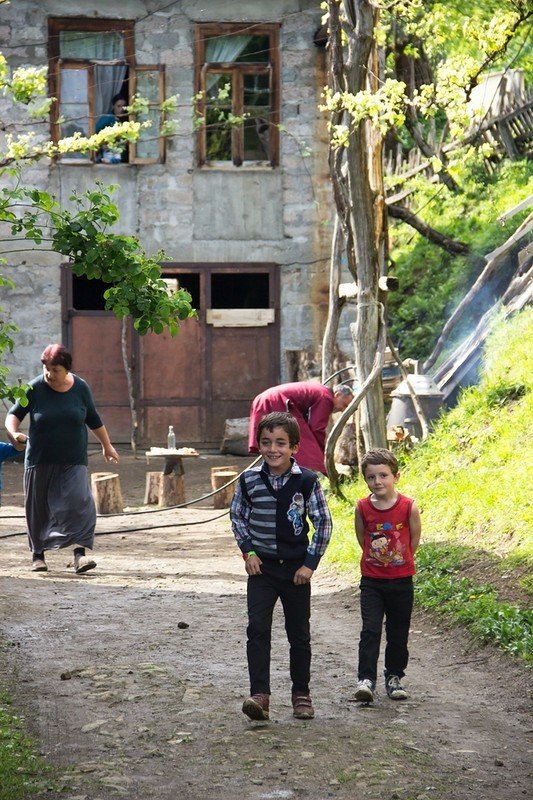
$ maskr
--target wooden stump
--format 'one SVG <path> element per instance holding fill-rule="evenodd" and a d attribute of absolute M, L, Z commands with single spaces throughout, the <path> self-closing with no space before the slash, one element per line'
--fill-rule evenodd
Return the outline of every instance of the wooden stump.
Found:
<path fill-rule="evenodd" d="M 185 502 L 185 495 L 184 476 L 182 475 L 160 473 L 160 481 L 158 491 L 158 506 L 169 506 L 178 505 Z"/>
<path fill-rule="evenodd" d="M 146 482 L 144 502 L 146 504 L 158 504 L 161 472 L 149 471 L 146 475 Z"/>
<path fill-rule="evenodd" d="M 119 475 L 112 473 L 93 473 L 91 476 L 91 488 L 95 500 L 97 513 L 100 514 L 108 514 L 121 513 L 123 510 L 123 502 Z"/>
<path fill-rule="evenodd" d="M 211 471 L 211 482 L 213 490 L 219 489 L 229 482 L 235 479 L 238 474 L 238 469 L 230 467 L 214 467 Z M 235 491 L 235 481 L 231 484 L 215 494 L 213 498 L 213 504 L 215 509 L 229 508 Z"/>

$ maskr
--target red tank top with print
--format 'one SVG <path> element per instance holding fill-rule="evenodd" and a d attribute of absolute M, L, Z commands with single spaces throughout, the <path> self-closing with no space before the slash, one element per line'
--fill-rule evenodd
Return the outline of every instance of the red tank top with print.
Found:
<path fill-rule="evenodd" d="M 415 574 L 415 566 L 411 546 L 409 521 L 413 500 L 399 493 L 395 503 L 390 509 L 380 510 L 372 504 L 369 497 L 359 500 L 357 505 L 364 524 L 363 554 L 361 560 L 361 574 L 366 577 L 389 579 L 408 577 Z"/>

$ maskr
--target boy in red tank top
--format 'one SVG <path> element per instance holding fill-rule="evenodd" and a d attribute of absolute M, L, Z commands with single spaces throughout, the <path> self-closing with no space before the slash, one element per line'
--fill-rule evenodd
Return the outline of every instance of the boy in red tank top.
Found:
<path fill-rule="evenodd" d="M 415 572 L 414 555 L 419 544 L 421 531 L 420 513 L 413 500 L 399 493 L 395 488 L 400 476 L 397 461 L 393 453 L 385 449 L 373 449 L 366 453 L 361 462 L 361 470 L 371 494 L 357 503 L 355 517 L 356 536 L 362 549 L 360 596 L 362 627 L 359 645 L 358 682 L 354 699 L 363 702 L 373 702 L 377 676 L 377 667 L 383 624 L 385 618 L 386 644 L 384 662 L 385 685 L 388 697 L 400 701 L 408 696 L 401 684 L 408 661 L 408 638 L 413 602 L 413 576 Z"/>

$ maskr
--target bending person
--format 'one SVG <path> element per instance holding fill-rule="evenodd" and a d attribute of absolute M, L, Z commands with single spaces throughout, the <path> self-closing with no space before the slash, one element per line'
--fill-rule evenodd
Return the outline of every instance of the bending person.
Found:
<path fill-rule="evenodd" d="M 119 457 L 96 410 L 91 392 L 87 383 L 71 372 L 72 356 L 61 344 L 50 344 L 42 354 L 43 374 L 31 381 L 27 394 L 28 406 L 23 406 L 18 402 L 10 408 L 5 423 L 8 436 L 14 444 L 25 440 L 25 435 L 19 431 L 20 423 L 29 412 L 30 423 L 25 462 L 24 485 L 25 507 L 33 571 L 47 571 L 44 551 L 74 546 L 74 568 L 77 574 L 95 568 L 96 563 L 84 550 L 93 548 L 96 513 L 94 500 L 89 486 L 87 464 L 87 426 L 91 429 L 102 445 L 103 456 L 107 462 L 118 463 Z"/>
<path fill-rule="evenodd" d="M 249 450 L 253 453 L 259 452 L 256 439 L 257 429 L 261 418 L 272 412 L 288 412 L 295 417 L 300 428 L 300 440 L 298 462 L 303 467 L 326 474 L 324 455 L 327 428 L 330 416 L 335 411 L 344 411 L 349 404 L 353 396 L 352 390 L 347 386 L 341 385 L 332 389 L 313 380 L 282 384 L 268 389 L 256 396 L 251 405 L 249 433 Z"/>

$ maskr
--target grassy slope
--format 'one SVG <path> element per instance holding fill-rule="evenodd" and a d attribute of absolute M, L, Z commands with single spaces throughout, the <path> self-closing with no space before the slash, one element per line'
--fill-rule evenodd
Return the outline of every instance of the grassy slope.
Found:
<path fill-rule="evenodd" d="M 526 611 L 531 590 L 531 567 L 533 557 L 531 477 L 533 473 L 533 451 L 530 433 L 533 416 L 533 376 L 530 370 L 530 356 L 533 337 L 533 309 L 528 309 L 510 321 L 499 324 L 487 344 L 483 377 L 479 386 L 467 390 L 456 407 L 441 418 L 433 434 L 413 453 L 404 458 L 400 487 L 403 492 L 416 498 L 423 512 L 423 543 L 418 560 L 420 566 L 418 582 L 419 599 L 425 606 L 444 609 L 455 618 L 467 622 L 484 639 L 494 639 L 507 650 L 527 657 L 531 647 L 531 614 Z M 334 499 L 331 503 L 337 529 L 326 558 L 341 567 L 357 569 L 359 554 L 353 531 L 353 499 L 366 494 L 366 486 L 360 481 L 347 487 L 350 505 Z M 501 618 L 502 626 L 515 629 L 497 632 L 497 618 Z M 477 621 L 483 617 L 481 629 Z"/>
<path fill-rule="evenodd" d="M 459 194 L 452 194 L 442 185 L 436 185 L 421 178 L 414 182 L 418 190 L 409 198 L 409 206 L 429 225 L 454 239 L 467 243 L 471 249 L 469 256 L 454 256 L 431 243 L 404 223 L 392 223 L 390 231 L 393 266 L 390 271 L 400 279 L 400 291 L 391 293 L 389 300 L 389 314 L 392 336 L 403 357 L 423 358 L 429 354 L 444 323 L 484 266 L 484 256 L 505 241 L 527 214 L 527 210 L 515 216 L 504 227 L 498 223 L 498 216 L 531 194 L 533 183 L 533 162 L 524 159 L 516 162 L 504 161 L 490 179 L 479 164 L 468 162 L 456 164 L 452 171 L 461 188 Z M 462 339 L 463 331 L 461 322 L 457 327 L 457 335 Z M 464 325 L 471 326 L 471 321 L 465 317 Z"/>

